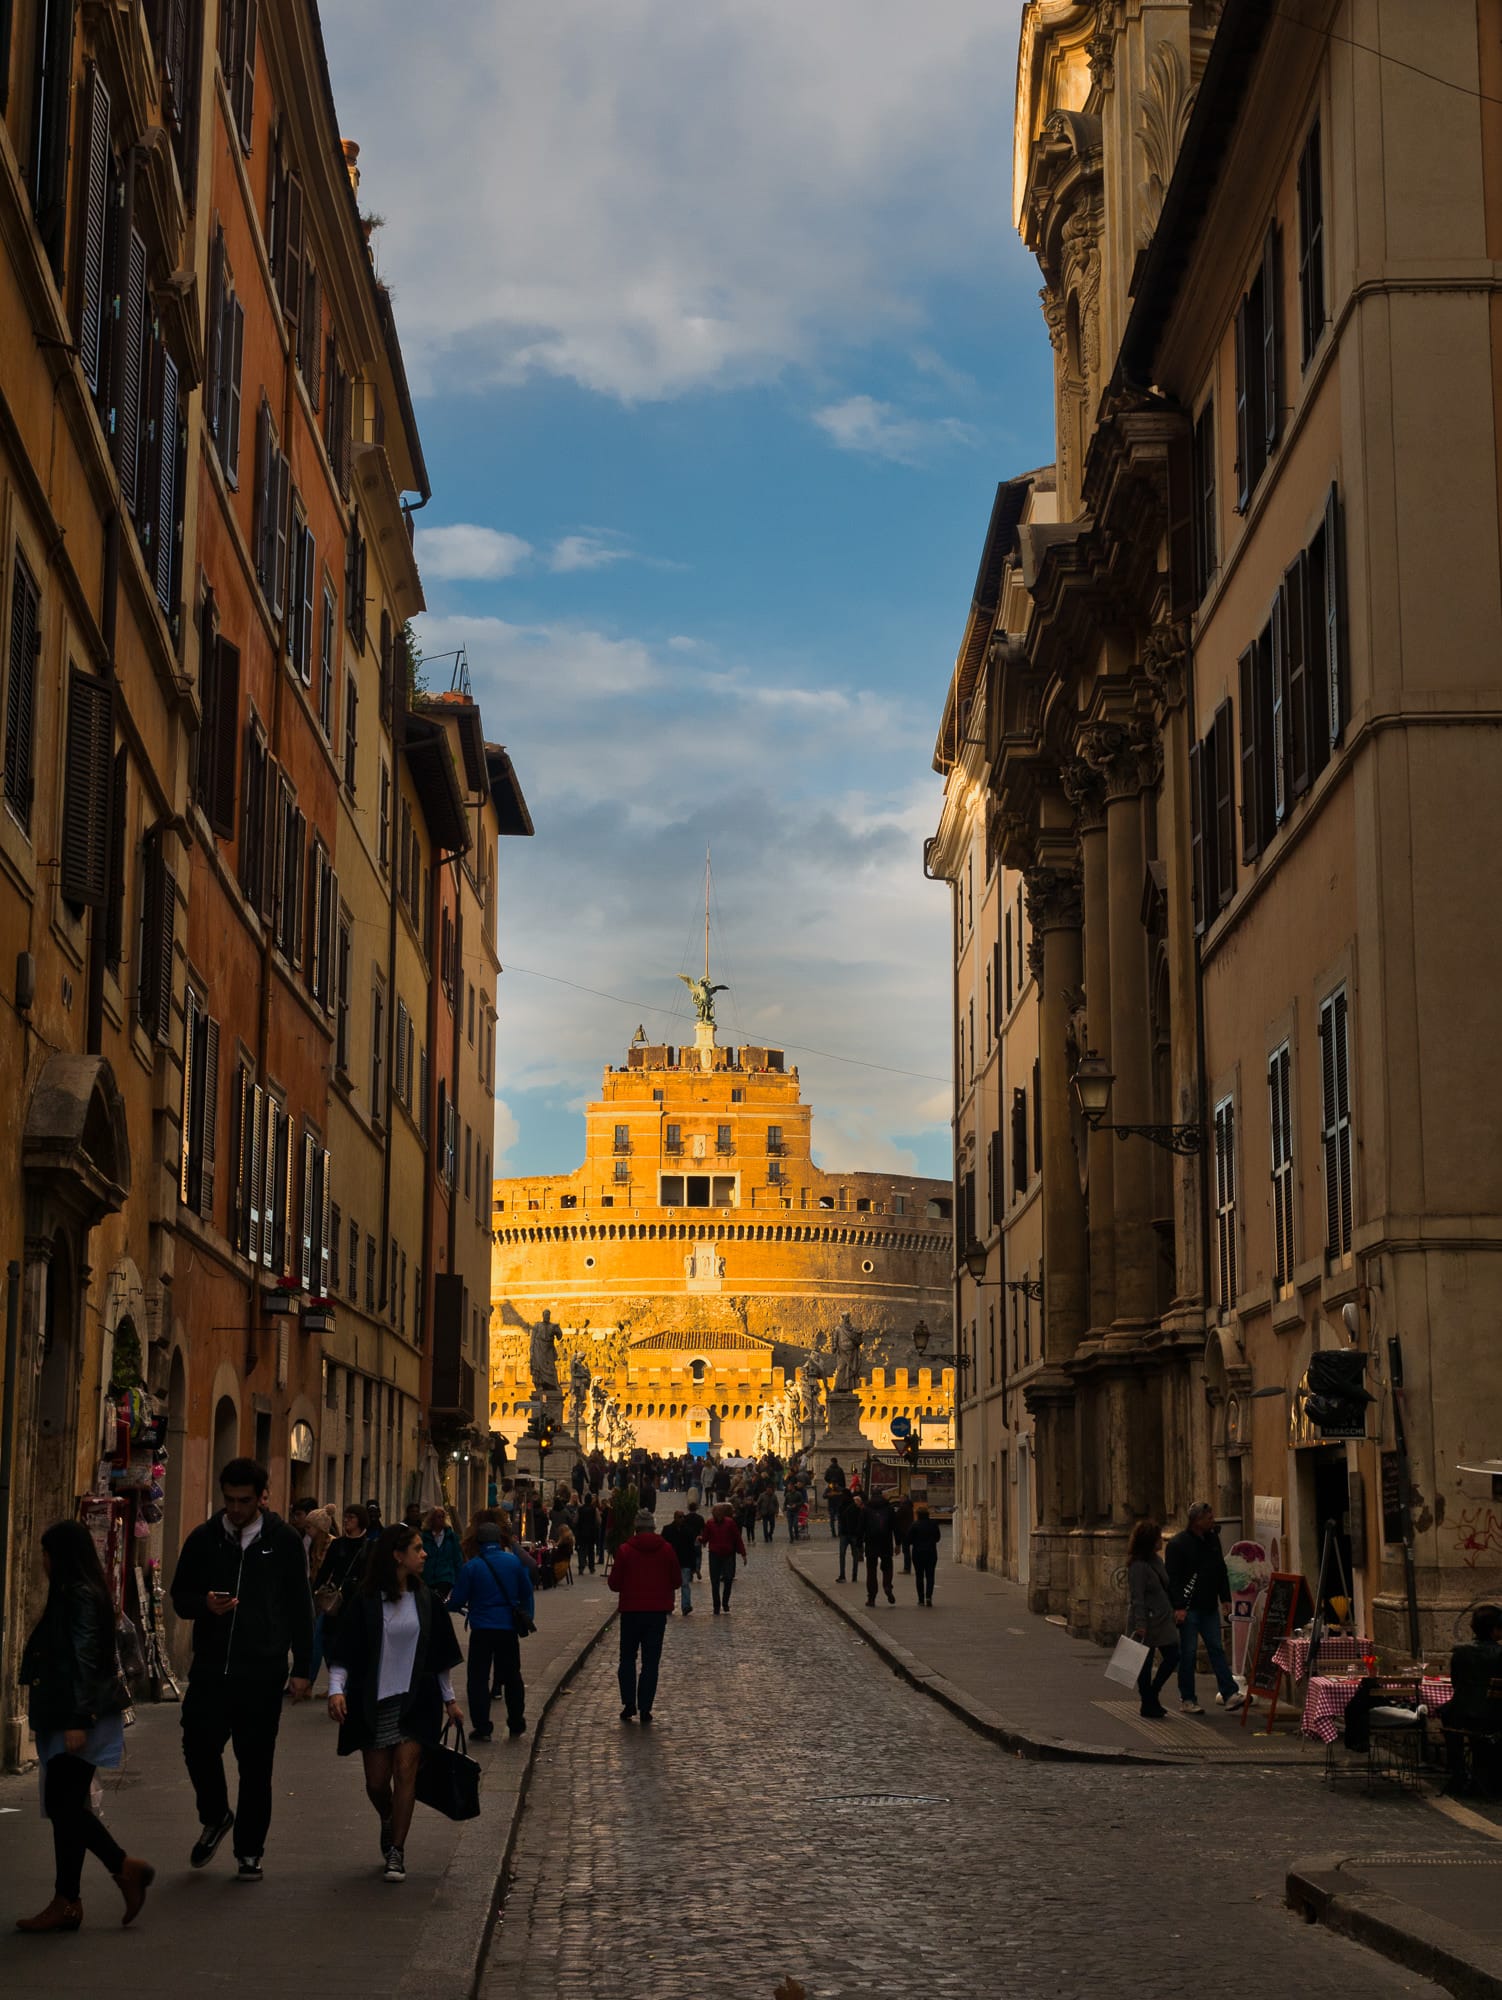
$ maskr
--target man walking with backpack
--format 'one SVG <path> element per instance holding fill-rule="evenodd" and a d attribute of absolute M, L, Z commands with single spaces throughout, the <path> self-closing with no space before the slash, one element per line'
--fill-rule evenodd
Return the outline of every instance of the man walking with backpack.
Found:
<path fill-rule="evenodd" d="M 666 1625 L 676 1591 L 681 1587 L 681 1566 L 675 1552 L 656 1530 L 655 1518 L 644 1510 L 638 1511 L 631 1534 L 618 1548 L 608 1576 L 608 1587 L 619 1595 L 619 1683 L 622 1701 L 621 1719 L 625 1724 L 639 1717 L 641 1725 L 651 1725 Z"/>
<path fill-rule="evenodd" d="M 505 1701 L 509 1737 L 525 1734 L 525 1689 L 519 1640 L 533 1629 L 535 1602 L 531 1573 L 509 1545 L 506 1531 L 495 1522 L 482 1522 L 477 1528 L 477 1554 L 463 1566 L 447 1604 L 451 1613 L 467 1610 L 470 1633 L 467 1672 L 467 1691 L 473 1740 L 488 1741 L 492 1737 L 491 1704 L 494 1682 L 499 1681 Z"/>
<path fill-rule="evenodd" d="M 172 1583 L 171 1598 L 178 1617 L 192 1622 L 193 1657 L 181 1711 L 184 1759 L 195 1790 L 201 1833 L 189 1856 L 192 1867 L 205 1867 L 232 1828 L 240 1882 L 259 1882 L 272 1808 L 272 1768 L 285 1690 L 296 1700 L 307 1698 L 314 1615 L 302 1537 L 264 1506 L 269 1483 L 267 1471 L 250 1458 L 231 1459 L 219 1476 L 224 1508 L 187 1536 Z M 230 1811 L 223 1757 L 226 1744 L 232 1744 L 239 1772 L 238 1807 Z"/>

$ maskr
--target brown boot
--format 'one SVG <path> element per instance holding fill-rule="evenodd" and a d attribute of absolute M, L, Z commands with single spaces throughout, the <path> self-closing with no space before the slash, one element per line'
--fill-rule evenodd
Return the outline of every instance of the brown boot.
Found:
<path fill-rule="evenodd" d="M 49 1905 L 35 1916 L 17 1920 L 16 1929 L 27 1933 L 76 1932 L 81 1926 L 83 1913 L 80 1901 L 68 1901 L 56 1895 Z"/>
<path fill-rule="evenodd" d="M 153 1866 L 137 1858 L 127 1857 L 121 1870 L 113 1877 L 121 1891 L 125 1904 L 122 1926 L 130 1924 L 142 1909 L 147 1891 L 154 1879 L 155 1871 Z"/>

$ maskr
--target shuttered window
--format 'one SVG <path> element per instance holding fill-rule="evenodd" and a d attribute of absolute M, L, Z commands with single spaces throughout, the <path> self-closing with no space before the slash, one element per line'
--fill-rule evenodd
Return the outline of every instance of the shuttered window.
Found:
<path fill-rule="evenodd" d="M 1280 437 L 1282 386 L 1280 323 L 1281 266 L 1280 232 L 1274 222 L 1266 232 L 1261 263 L 1235 315 L 1235 336 L 1238 511 L 1245 511 Z"/>
<path fill-rule="evenodd" d="M 278 774 L 276 797 L 274 939 L 277 948 L 292 965 L 303 964 L 303 894 L 307 825 L 305 817 L 296 804 L 296 796 L 284 772 Z"/>
<path fill-rule="evenodd" d="M 1300 153 L 1297 178 L 1298 224 L 1299 228 L 1298 265 L 1302 365 L 1307 366 L 1322 333 L 1325 320 L 1322 171 L 1320 125 L 1316 119 Z"/>
<path fill-rule="evenodd" d="M 1234 896 L 1236 879 L 1235 821 L 1235 772 L 1237 753 L 1233 737 L 1233 713 L 1230 701 L 1218 707 L 1209 733 L 1190 749 L 1191 857 L 1196 931 L 1201 931 Z"/>
<path fill-rule="evenodd" d="M 1031 1083 L 1032 1095 L 1032 1113 L 1033 1173 L 1041 1173 L 1043 1140 L 1042 1129 L 1041 1072 L 1039 1060 L 1034 1058 Z"/>
<path fill-rule="evenodd" d="M 380 767 L 378 806 L 378 858 L 381 869 L 389 869 L 390 843 L 390 824 L 391 778 L 389 767 L 383 760 Z"/>
<path fill-rule="evenodd" d="M 335 975 L 336 989 L 335 1067 L 340 1073 L 347 1075 L 349 1064 L 349 1021 L 351 992 L 352 918 L 347 911 L 341 910 L 339 916 Z"/>
<path fill-rule="evenodd" d="M 312 261 L 308 258 L 305 262 L 302 283 L 302 298 L 296 345 L 297 361 L 313 410 L 318 411 L 320 404 L 320 365 L 322 353 L 322 315 L 321 282 Z"/>
<path fill-rule="evenodd" d="M 380 709 L 383 719 L 389 718 L 394 690 L 394 649 L 392 620 L 389 611 L 383 608 L 381 613 L 379 631 L 380 691 Z"/>
<path fill-rule="evenodd" d="M 347 539 L 345 573 L 345 607 L 347 628 L 357 648 L 363 652 L 366 634 L 367 558 L 366 543 L 357 512 L 351 516 Z"/>
<path fill-rule="evenodd" d="M 1353 1156 L 1349 1067 L 1349 1033 L 1347 992 L 1341 986 L 1322 1003 L 1319 1016 L 1321 1072 L 1321 1130 L 1326 1216 L 1326 1253 L 1333 1259 L 1350 1253 L 1353 1222 Z"/>
<path fill-rule="evenodd" d="M 108 277 L 109 201 L 112 162 L 110 139 L 111 97 L 97 67 L 90 65 L 86 82 L 87 124 L 82 195 L 83 208 L 77 331 L 81 364 L 90 389 L 97 394 L 101 381 L 101 355 L 109 324 L 106 311 Z"/>
<path fill-rule="evenodd" d="M 141 434 L 145 386 L 143 379 L 147 341 L 146 248 L 140 233 L 132 230 L 127 249 L 125 279 L 121 309 L 123 320 L 123 371 L 117 398 L 115 440 L 116 464 L 125 505 L 134 513 L 139 502 L 141 483 Z"/>
<path fill-rule="evenodd" d="M 332 588 L 325 582 L 321 597 L 318 656 L 318 709 L 320 726 L 326 738 L 332 739 L 334 727 L 334 697 L 337 662 L 337 606 Z"/>
<path fill-rule="evenodd" d="M 248 153 L 251 149 L 257 34 L 257 0 L 221 0 L 219 18 L 219 57 L 242 149 Z"/>
<path fill-rule="evenodd" d="M 62 284 L 66 252 L 68 129 L 74 26 L 74 0 L 50 0 L 36 14 L 35 73 L 32 138 L 27 175 L 38 231 L 56 281 Z"/>
<path fill-rule="evenodd" d="M 1220 1313 L 1227 1314 L 1234 1310 L 1238 1286 L 1236 1198 L 1237 1180 L 1234 1100 L 1227 1097 L 1214 1106 L 1216 1249 L 1216 1297 Z"/>
<path fill-rule="evenodd" d="M 244 309 L 235 291 L 233 276 L 225 253 L 223 231 L 219 229 L 211 252 L 206 347 L 205 417 L 228 484 L 238 486 L 239 447 L 244 335 Z"/>
<path fill-rule="evenodd" d="M 1250 864 L 1261 853 L 1271 822 L 1271 806 L 1268 791 L 1274 767 L 1268 744 L 1273 718 L 1264 636 L 1243 652 L 1239 664 L 1239 685 L 1242 834 L 1242 860 Z"/>
<path fill-rule="evenodd" d="M 387 1032 L 385 1016 L 386 995 L 384 981 L 376 974 L 373 981 L 372 998 L 372 1030 L 370 1072 L 371 1117 L 375 1122 L 384 1124 L 386 1119 L 385 1085 L 386 1041 Z"/>
<path fill-rule="evenodd" d="M 186 996 L 182 1114 L 182 1145 L 179 1191 L 182 1202 L 206 1220 L 212 1220 L 214 1192 L 218 1102 L 219 1024 L 208 1013 L 205 1000 L 190 986 Z"/>
<path fill-rule="evenodd" d="M 36 694 L 41 638 L 39 587 L 18 549 L 13 562 L 6 670 L 4 763 L 3 780 L 5 801 L 22 826 L 29 832 L 34 791 L 33 774 Z"/>
<path fill-rule="evenodd" d="M 1011 1100 L 1011 1119 L 1010 1142 L 1012 1170 L 1011 1183 L 1013 1193 L 1025 1192 L 1028 1178 L 1028 1109 L 1026 1088 L 1014 1087 Z"/>
<path fill-rule="evenodd" d="M 270 788 L 270 764 L 265 733 L 253 714 L 246 726 L 240 856 L 240 882 L 249 903 L 258 914 L 264 911 L 266 881 L 270 873 L 268 847 L 268 806 L 274 796 Z"/>
<path fill-rule="evenodd" d="M 170 621 L 175 616 L 181 564 L 186 440 L 178 365 L 162 346 L 158 377 L 158 402 L 154 422 L 156 458 L 156 509 L 152 568 L 154 588 L 159 605 Z"/>
<path fill-rule="evenodd" d="M 395 1035 L 395 1066 L 394 1089 L 397 1100 L 410 1107 L 411 1080 L 407 1070 L 407 1033 L 408 1011 L 404 1002 L 399 998 L 396 1004 Z"/>
<path fill-rule="evenodd" d="M 346 688 L 344 712 L 344 745 L 343 768 L 344 783 L 352 795 L 356 789 L 358 733 L 358 687 L 353 673 L 346 675 Z"/>
<path fill-rule="evenodd" d="M 338 880 L 326 849 L 319 840 L 313 849 L 313 888 L 310 900 L 309 985 L 313 997 L 326 1011 L 332 1008 L 334 997 L 334 961 L 336 914 L 338 906 Z"/>
<path fill-rule="evenodd" d="M 62 897 L 75 911 L 104 906 L 109 883 L 109 838 L 114 740 L 112 689 L 106 681 L 70 665 L 60 835 L 59 884 Z"/>
<path fill-rule="evenodd" d="M 197 753 L 197 793 L 207 818 L 217 837 L 229 840 L 234 834 L 239 732 L 240 651 L 232 643 L 215 633 L 204 637 L 201 653 L 202 720 Z"/>
<path fill-rule="evenodd" d="M 1236 880 L 1235 820 L 1235 754 L 1232 704 L 1227 700 L 1217 710 L 1211 734 L 1213 748 L 1212 771 L 1215 788 L 1216 838 L 1216 876 L 1218 907 L 1224 907 L 1234 896 Z"/>
<path fill-rule="evenodd" d="M 1322 660 L 1325 696 L 1323 706 L 1326 733 L 1323 739 L 1332 749 L 1340 744 L 1349 710 L 1348 664 L 1345 607 L 1345 583 L 1341 508 L 1337 488 L 1333 483 L 1327 493 L 1324 523 L 1311 548 L 1311 628 L 1322 609 L 1325 643 L 1322 651 L 1311 649 L 1311 669 L 1314 659 Z"/>
<path fill-rule="evenodd" d="M 118 977 L 124 954 L 127 821 L 129 754 L 123 746 L 114 755 L 111 780 L 109 849 L 109 882 L 105 908 L 104 948 L 106 965 Z"/>
<path fill-rule="evenodd" d="M 138 953 L 137 1016 L 144 1030 L 158 1045 L 167 1045 L 171 1039 L 177 902 L 175 879 L 166 861 L 163 834 L 153 832 L 144 843 L 140 941 Z"/>
<path fill-rule="evenodd" d="M 1273 1053 L 1269 1061 L 1268 1078 L 1271 1145 L 1271 1185 L 1273 1220 L 1273 1284 L 1279 1291 L 1291 1285 L 1295 1258 L 1295 1189 L 1293 1165 L 1294 1150 L 1291 1089 L 1291 1049 L 1286 1042 Z"/>
<path fill-rule="evenodd" d="M 1194 422 L 1191 439 L 1191 496 L 1193 511 L 1194 598 L 1197 604 L 1204 596 L 1217 567 L 1218 555 L 1216 504 L 1215 416 L 1213 398 L 1208 398 Z"/>
<path fill-rule="evenodd" d="M 291 500 L 290 467 L 281 449 L 268 403 L 263 399 L 258 416 L 254 543 L 257 578 L 267 598 L 273 617 L 280 617 L 284 608 L 288 562 L 289 509 Z"/>
<path fill-rule="evenodd" d="M 301 502 L 294 492 L 292 502 L 286 643 L 288 656 L 304 687 L 312 687 L 316 629 L 315 614 L 317 587 L 316 541 L 309 527 Z"/>
<path fill-rule="evenodd" d="M 257 1263 L 261 1255 L 261 1206 L 262 1192 L 261 1149 L 263 1120 L 262 1093 L 247 1062 L 241 1061 L 236 1067 L 232 1098 L 235 1183 L 231 1230 L 236 1249 Z"/>

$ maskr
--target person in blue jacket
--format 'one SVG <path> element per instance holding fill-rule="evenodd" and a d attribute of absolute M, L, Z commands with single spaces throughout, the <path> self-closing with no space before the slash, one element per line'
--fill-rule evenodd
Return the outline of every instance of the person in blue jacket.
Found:
<path fill-rule="evenodd" d="M 533 1580 L 524 1562 L 509 1546 L 508 1531 L 497 1523 L 483 1522 L 477 1530 L 477 1554 L 461 1568 L 448 1604 L 450 1612 L 467 1611 L 470 1634 L 467 1673 L 472 1740 L 489 1740 L 493 1733 L 490 1718 L 493 1680 L 498 1680 L 504 1695 L 509 1736 L 516 1737 L 525 1732 L 525 1687 L 521 1665 L 520 1638 L 532 1628 L 534 1609 Z"/>

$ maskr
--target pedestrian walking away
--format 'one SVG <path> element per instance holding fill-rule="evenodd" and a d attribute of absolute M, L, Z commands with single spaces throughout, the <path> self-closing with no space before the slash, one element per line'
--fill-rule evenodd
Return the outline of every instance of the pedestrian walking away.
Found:
<path fill-rule="evenodd" d="M 331 1643 L 329 1714 L 339 1725 L 338 1755 L 362 1754 L 367 1795 L 379 1818 L 383 1874 L 387 1882 L 405 1881 L 405 1848 L 414 1808 L 416 1778 L 423 1747 L 439 1742 L 445 1712 L 455 1722 L 463 1719 L 449 1676 L 462 1657 L 447 1608 L 421 1579 L 427 1555 L 423 1533 L 402 1522 L 383 1532 L 359 1590 L 341 1615 Z"/>
<path fill-rule="evenodd" d="M 676 1509 L 671 1520 L 662 1530 L 662 1535 L 679 1559 L 681 1578 L 678 1609 L 686 1617 L 692 1612 L 692 1587 L 699 1559 L 699 1544 L 704 1523 L 696 1510 L 692 1517 L 683 1509 Z"/>
<path fill-rule="evenodd" d="M 1202 1639 L 1225 1708 L 1238 1709 L 1245 1698 L 1231 1671 L 1222 1643 L 1222 1623 L 1230 1616 L 1231 1598 L 1229 1579 L 1211 1504 L 1200 1500 L 1189 1508 L 1186 1528 L 1172 1538 L 1164 1552 L 1170 1596 L 1182 1648 L 1177 1668 L 1181 1711 L 1192 1714 L 1203 1712 L 1196 1698 L 1195 1676 L 1199 1643 Z"/>
<path fill-rule="evenodd" d="M 231 1830 L 240 1881 L 259 1882 L 272 1808 L 272 1773 L 284 1691 L 301 1700 L 308 1694 L 314 1611 L 302 1539 L 265 1506 L 269 1474 L 251 1458 L 231 1459 L 219 1476 L 224 1508 L 187 1536 L 170 1589 L 177 1617 L 192 1622 L 192 1660 L 181 1712 L 184 1758 L 195 1793 L 201 1829 L 190 1855 L 191 1866 L 205 1867 Z M 232 1745 L 238 1769 L 238 1799 L 230 1811 L 223 1757 L 226 1744 Z"/>
<path fill-rule="evenodd" d="M 442 1601 L 446 1601 L 457 1578 L 463 1560 L 459 1538 L 449 1523 L 445 1508 L 438 1506 L 430 1509 L 422 1529 L 422 1537 L 426 1554 L 424 1580 L 428 1588 Z"/>
<path fill-rule="evenodd" d="M 347 1597 L 353 1593 L 369 1554 L 369 1545 L 366 1539 L 367 1520 L 364 1507 L 353 1503 L 343 1514 L 342 1533 L 330 1542 L 313 1577 L 315 1620 L 308 1676 L 310 1687 L 316 1681 L 326 1650 L 325 1641 Z"/>
<path fill-rule="evenodd" d="M 509 1545 L 509 1532 L 493 1520 L 479 1524 L 476 1554 L 461 1571 L 449 1600 L 450 1612 L 466 1611 L 470 1634 L 467 1665 L 467 1687 L 471 1740 L 486 1741 L 492 1737 L 491 1712 L 492 1689 L 498 1683 L 505 1702 L 509 1737 L 526 1733 L 525 1692 L 520 1643 L 536 1617 L 532 1574 Z"/>
<path fill-rule="evenodd" d="M 837 1458 L 831 1458 L 825 1474 L 825 1494 L 831 1538 L 837 1536 L 839 1512 L 846 1495 L 847 1487 L 846 1475 Z"/>
<path fill-rule="evenodd" d="M 17 1920 L 16 1929 L 33 1935 L 77 1931 L 82 1923 L 81 1885 L 84 1856 L 91 1851 L 116 1883 L 124 1900 L 123 1925 L 138 1915 L 155 1871 L 146 1861 L 127 1855 L 93 1811 L 89 1803 L 96 1768 L 118 1769 L 123 1761 L 123 1713 L 131 1699 L 118 1667 L 114 1609 L 94 1541 L 81 1522 L 66 1519 L 47 1528 L 39 1539 L 48 1592 L 42 1613 L 23 1650 L 18 1678 L 29 1690 L 28 1717 L 40 1766 L 43 1813 L 52 1825 L 55 1871 L 53 1900 L 38 1914 Z"/>
<path fill-rule="evenodd" d="M 1175 1618 L 1168 1573 L 1161 1555 L 1161 1530 L 1155 1520 L 1138 1520 L 1130 1539 L 1127 1557 L 1130 1629 L 1133 1637 L 1149 1648 L 1137 1681 L 1141 1715 L 1159 1721 L 1168 1715 L 1160 1700 L 1161 1690 L 1180 1662 L 1180 1627 Z M 1153 1653 L 1156 1648 L 1160 1661 L 1156 1674 L 1153 1670 Z"/>
<path fill-rule="evenodd" d="M 601 1531 L 598 1505 L 594 1491 L 592 1487 L 585 1490 L 580 1502 L 575 1530 L 580 1568 L 581 1572 L 594 1573 L 598 1557 Z"/>
<path fill-rule="evenodd" d="M 775 1487 L 770 1484 L 763 1489 L 756 1502 L 756 1512 L 761 1524 L 763 1543 L 770 1543 L 773 1539 L 778 1508 L 778 1500 Z"/>
<path fill-rule="evenodd" d="M 896 1602 L 893 1588 L 894 1538 L 891 1505 L 883 1498 L 874 1496 L 864 1509 L 864 1551 L 867 1569 L 867 1604 L 875 1605 L 879 1570 L 887 1601 Z"/>
<path fill-rule="evenodd" d="M 843 1499 L 839 1512 L 839 1581 L 844 1582 L 847 1550 L 850 1556 L 852 1581 L 859 1581 L 864 1549 L 864 1504 L 858 1490 L 851 1490 Z"/>
<path fill-rule="evenodd" d="M 681 1586 L 681 1567 L 674 1549 L 657 1533 L 654 1516 L 639 1509 L 632 1532 L 617 1551 L 606 1581 L 620 1602 L 618 1678 L 622 1704 L 621 1721 L 628 1722 L 635 1718 L 647 1726 L 652 1722 L 665 1629 L 675 1592 Z"/>
<path fill-rule="evenodd" d="M 705 1524 L 700 1538 L 708 1551 L 713 1610 L 715 1616 L 729 1613 L 737 1563 L 748 1560 L 747 1548 L 729 1503 L 721 1502 L 714 1505 L 711 1518 Z"/>
<path fill-rule="evenodd" d="M 912 1566 L 911 1555 L 908 1540 L 915 1516 L 914 1501 L 904 1493 L 895 1504 L 893 1510 L 893 1528 L 895 1545 L 901 1551 L 903 1574 L 910 1574 Z"/>
<path fill-rule="evenodd" d="M 931 1516 L 927 1502 L 916 1502 L 908 1540 L 912 1569 L 916 1580 L 918 1604 L 932 1608 L 934 1584 L 941 1531 L 939 1522 Z"/>

